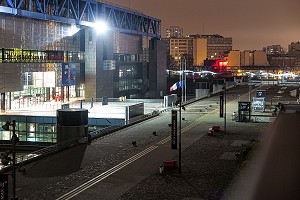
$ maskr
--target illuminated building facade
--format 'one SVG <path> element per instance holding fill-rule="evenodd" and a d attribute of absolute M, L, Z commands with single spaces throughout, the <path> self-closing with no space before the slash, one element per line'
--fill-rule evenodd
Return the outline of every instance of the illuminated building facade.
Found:
<path fill-rule="evenodd" d="M 52 3 L 47 0 L 43 7 L 32 1 L 22 1 L 15 9 L 13 4 L 1 4 L 0 21 L 0 65 L 1 71 L 0 78 L 1 110 L 16 108 L 47 101 L 67 101 L 72 97 L 77 97 L 89 99 L 94 98 L 126 96 L 128 98 L 144 98 L 149 92 L 149 66 L 157 67 L 158 62 L 149 59 L 149 41 L 153 38 L 160 38 L 160 20 L 138 13 L 121 9 L 95 1 L 86 2 L 82 0 L 70 2 L 74 6 L 84 6 L 79 11 L 68 9 L 63 2 Z M 94 19 L 99 13 L 103 14 L 98 18 L 105 18 L 111 28 L 104 33 L 97 33 L 93 27 Z M 132 17 L 133 21 L 123 20 L 123 16 Z M 86 4 L 90 4 L 90 9 L 84 10 Z M 14 13 L 16 9 L 22 10 L 22 12 Z"/>
<path fill-rule="evenodd" d="M 288 45 L 288 54 L 300 55 L 300 43 L 299 41 L 297 42 L 292 42 L 292 43 Z"/>
<path fill-rule="evenodd" d="M 77 94 L 83 93 L 81 86 L 84 74 L 80 70 L 84 61 L 84 55 L 79 33 L 70 37 L 69 34 L 70 25 L 63 24 L 51 21 L 44 21 L 26 18 L 26 19 L 9 15 L 1 14 L 0 29 L 0 46 L 1 50 L 0 57 L 0 67 L 2 72 L 0 76 L 1 109 L 16 107 L 53 99 L 57 96 L 65 96 L 65 90 L 69 91 L 68 95 L 73 96 Z"/>
<path fill-rule="evenodd" d="M 187 68 L 191 68 L 194 66 L 203 66 L 205 60 L 217 60 L 224 59 L 232 49 L 232 37 L 225 37 L 218 35 L 190 35 L 186 37 L 176 38 L 169 38 L 169 52 L 172 60 L 174 60 L 175 66 L 179 66 L 183 54 L 187 58 L 188 64 Z"/>
<path fill-rule="evenodd" d="M 271 45 L 263 48 L 264 52 L 268 55 L 272 55 L 276 54 L 276 55 L 280 54 L 284 54 L 285 53 L 282 46 L 280 45 Z"/>
<path fill-rule="evenodd" d="M 146 98 L 152 92 L 154 98 L 160 96 L 153 90 L 158 89 L 160 94 L 161 88 L 157 86 L 163 79 L 162 74 L 157 73 L 154 80 L 150 74 L 150 67 L 164 69 L 166 58 L 160 52 L 161 45 L 154 45 L 150 54 L 149 45 L 149 40 L 155 39 L 160 43 L 160 20 L 141 13 L 92 0 L 60 1 L 46 0 L 42 1 L 1 1 L 0 8 L 0 101 L 1 111 L 5 113 L 6 110 L 29 107 L 29 109 L 38 108 L 39 104 L 63 107 L 69 103 L 70 98 L 75 97 L 82 99 L 98 101 L 103 97 L 114 98 L 125 96 L 129 98 Z M 42 116 L 1 115 L 0 123 L 4 123 L 12 118 L 17 121 L 16 132 L 21 141 L 44 142 L 56 143 L 56 117 Z M 0 139 L 9 141 L 11 137 L 11 131 L 0 130 Z M 98 33 L 96 28 L 99 28 L 99 21 L 106 22 L 107 32 Z M 150 81 L 156 81 L 150 88 Z M 167 88 L 162 91 L 164 95 Z M 159 62 L 155 60 L 155 54 Z"/>
<path fill-rule="evenodd" d="M 185 60 L 190 60 L 190 58 L 193 58 L 193 38 L 186 37 L 182 38 L 170 38 L 169 41 L 170 41 L 169 44 L 170 44 L 169 51 L 171 58 L 174 62 L 174 67 L 178 69 L 179 69 L 183 61 L 182 60 L 183 57 L 187 58 L 189 58 Z"/>
<path fill-rule="evenodd" d="M 266 54 L 264 51 L 260 50 L 257 50 L 253 51 L 245 51 L 241 52 L 241 65 L 239 66 L 269 66 L 269 65 Z"/>
<path fill-rule="evenodd" d="M 179 26 L 170 26 L 166 31 L 166 38 L 179 38 L 184 37 L 183 32 L 183 28 L 182 28 Z"/>

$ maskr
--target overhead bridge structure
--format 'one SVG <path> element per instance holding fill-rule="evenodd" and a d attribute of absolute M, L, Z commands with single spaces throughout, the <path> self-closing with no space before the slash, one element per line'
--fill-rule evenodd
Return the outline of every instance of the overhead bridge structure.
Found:
<path fill-rule="evenodd" d="M 145 15 L 141 13 L 125 9 L 93 0 L 0 0 L 0 13 L 4 13 L 24 17 L 43 20 L 50 20 L 63 23 L 92 27 L 100 20 L 105 21 L 111 29 L 121 32 L 153 37 L 160 38 L 160 32 L 161 20 Z"/>

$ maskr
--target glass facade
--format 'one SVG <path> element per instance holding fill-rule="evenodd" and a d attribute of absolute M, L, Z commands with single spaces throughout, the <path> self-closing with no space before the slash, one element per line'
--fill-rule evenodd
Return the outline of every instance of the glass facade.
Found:
<path fill-rule="evenodd" d="M 144 98 L 147 92 L 148 88 L 148 79 L 147 75 L 148 71 L 149 51 L 148 52 L 149 44 L 148 37 L 144 37 L 136 35 L 132 35 L 120 33 L 115 33 L 113 46 L 114 52 L 114 59 L 116 62 L 116 68 L 113 79 L 114 91 L 113 97 L 125 96 L 128 98 Z"/>
<path fill-rule="evenodd" d="M 75 97 L 86 97 L 88 89 L 92 97 L 102 94 L 103 88 L 108 88 L 107 90 L 113 93 L 105 96 L 114 97 L 125 96 L 128 98 L 144 98 L 149 89 L 149 38 L 151 37 L 132 34 L 115 32 L 111 35 L 100 46 L 98 37 L 90 38 L 94 30 L 86 28 L 71 36 L 68 33 L 71 25 L 50 21 L 37 20 L 29 18 L 21 18 L 17 16 L 9 16 L 3 15 L 0 21 L 0 67 L 6 73 L 0 74 L 1 109 L 6 110 L 37 106 L 46 102 L 58 101 L 62 98 Z M 56 143 L 56 123 L 52 118 L 42 117 L 16 116 L 9 118 L 0 115 L 0 123 L 4 123 L 13 119 L 17 121 L 16 132 L 21 141 L 42 142 Z M 76 74 L 76 84 L 70 84 L 71 74 L 71 70 L 64 80 L 64 67 L 66 64 L 70 67 L 73 63 L 76 66 L 73 74 Z M 0 130 L 0 136 L 2 140 L 10 140 L 12 134 L 11 131 Z M 108 70 L 98 70 L 104 63 L 109 61 L 115 65 Z"/>
<path fill-rule="evenodd" d="M 13 118 L 14 119 L 16 120 L 16 127 L 15 129 L 20 141 L 31 142 L 39 142 L 56 143 L 57 139 L 56 135 L 56 118 L 50 117 L 40 117 L 18 116 L 0 116 L 0 122 L 1 126 L 4 125 L 7 121 L 11 122 Z M 0 139 L 3 140 L 10 140 L 12 136 L 12 127 L 11 130 L 7 131 L 0 129 Z"/>
<path fill-rule="evenodd" d="M 11 122 L 16 119 L 16 132 L 21 142 L 29 142 L 52 143 L 57 143 L 57 121 L 56 117 L 31 116 L 7 115 L 0 115 L 0 126 L 4 125 L 7 121 Z M 119 125 L 125 123 L 124 119 L 111 119 L 109 124 L 106 119 L 102 118 L 89 118 L 88 122 L 89 126 L 89 131 L 94 131 L 98 129 L 113 125 Z M 0 140 L 10 141 L 13 133 L 12 132 L 12 127 L 10 127 L 11 130 L 6 131 L 0 128 Z"/>

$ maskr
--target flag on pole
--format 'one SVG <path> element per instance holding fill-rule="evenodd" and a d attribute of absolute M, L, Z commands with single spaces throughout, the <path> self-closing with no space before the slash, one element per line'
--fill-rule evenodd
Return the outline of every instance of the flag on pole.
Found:
<path fill-rule="evenodd" d="M 174 91 L 178 89 L 181 89 L 183 86 L 183 81 L 178 81 L 180 82 L 176 82 L 173 86 L 170 87 L 170 92 Z"/>

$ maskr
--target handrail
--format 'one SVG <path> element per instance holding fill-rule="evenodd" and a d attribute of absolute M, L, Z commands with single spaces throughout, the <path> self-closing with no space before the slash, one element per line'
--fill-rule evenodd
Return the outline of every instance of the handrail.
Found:
<path fill-rule="evenodd" d="M 36 151 L 30 153 L 30 154 L 20 157 L 19 160 L 16 161 L 16 167 L 20 167 L 28 164 L 43 158 L 61 151 L 62 150 L 68 149 L 78 145 L 80 144 L 80 140 L 79 138 L 75 138 L 64 142 L 49 146 Z M 3 166 L 0 170 L 0 174 L 5 173 L 12 170 L 13 168 L 12 164 L 7 166 Z"/>

